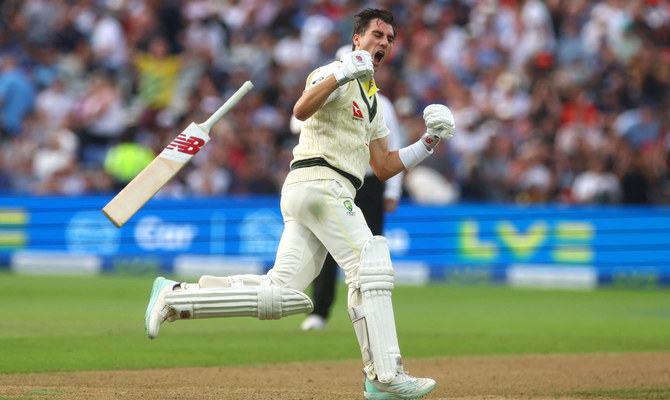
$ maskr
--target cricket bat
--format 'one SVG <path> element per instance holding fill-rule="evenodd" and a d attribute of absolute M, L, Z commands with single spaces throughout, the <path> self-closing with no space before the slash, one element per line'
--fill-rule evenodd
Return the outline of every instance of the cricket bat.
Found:
<path fill-rule="evenodd" d="M 208 120 L 200 124 L 193 122 L 176 138 L 146 167 L 113 198 L 102 210 L 103 214 L 115 225 L 120 228 L 142 207 L 198 152 L 210 141 L 209 132 L 214 125 L 254 87 L 250 81 L 246 81 Z"/>

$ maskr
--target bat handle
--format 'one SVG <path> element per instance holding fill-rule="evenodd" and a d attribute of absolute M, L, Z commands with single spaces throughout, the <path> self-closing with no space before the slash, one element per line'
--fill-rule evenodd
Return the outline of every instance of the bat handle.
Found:
<path fill-rule="evenodd" d="M 254 86 L 251 81 L 246 81 L 221 107 L 204 122 L 198 125 L 208 133 L 215 123 L 220 119 L 234 106 L 240 101 L 242 97 L 246 95 Z"/>

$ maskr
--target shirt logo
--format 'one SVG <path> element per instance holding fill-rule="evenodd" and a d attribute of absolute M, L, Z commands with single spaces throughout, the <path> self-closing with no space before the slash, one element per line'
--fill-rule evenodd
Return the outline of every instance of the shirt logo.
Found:
<path fill-rule="evenodd" d="M 354 216 L 355 214 L 355 212 L 353 210 L 353 206 L 351 201 L 349 200 L 345 200 L 343 203 L 343 204 L 347 211 L 346 214 L 349 216 Z"/>
<path fill-rule="evenodd" d="M 354 100 L 353 103 L 353 117 L 362 119 L 364 118 L 361 110 L 357 103 Z"/>

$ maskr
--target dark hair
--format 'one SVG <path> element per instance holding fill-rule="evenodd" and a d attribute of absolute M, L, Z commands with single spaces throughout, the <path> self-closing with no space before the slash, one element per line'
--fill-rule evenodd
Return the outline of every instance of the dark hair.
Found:
<path fill-rule="evenodd" d="M 366 31 L 371 21 L 377 18 L 392 26 L 394 37 L 396 34 L 396 24 L 392 13 L 387 10 L 368 8 L 363 10 L 354 16 L 353 34 L 363 35 Z"/>

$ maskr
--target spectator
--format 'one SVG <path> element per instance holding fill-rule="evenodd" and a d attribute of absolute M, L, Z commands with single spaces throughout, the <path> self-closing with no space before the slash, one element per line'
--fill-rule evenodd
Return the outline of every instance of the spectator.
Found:
<path fill-rule="evenodd" d="M 134 62 L 140 105 L 144 111 L 140 119 L 140 124 L 148 129 L 152 130 L 156 128 L 156 119 L 159 112 L 169 107 L 178 88 L 179 74 L 183 63 L 180 57 L 170 53 L 170 45 L 167 39 L 161 36 L 155 36 L 149 39 L 146 51 L 141 51 L 134 55 Z"/>
<path fill-rule="evenodd" d="M 630 155 L 626 161 L 626 167 L 620 178 L 621 182 L 622 202 L 629 204 L 649 204 L 649 180 L 645 173 L 643 153 L 631 149 L 626 147 Z"/>
<path fill-rule="evenodd" d="M 572 188 L 575 200 L 579 203 L 615 203 L 620 200 L 621 192 L 620 184 L 616 176 L 611 169 L 611 163 L 606 157 L 601 154 L 595 154 L 589 157 L 587 170 L 576 176 Z"/>
<path fill-rule="evenodd" d="M 89 78 L 87 91 L 76 103 L 73 114 L 74 125 L 79 131 L 79 135 L 82 142 L 82 150 L 80 154 L 82 162 L 90 164 L 102 165 L 107 151 L 114 142 L 122 133 L 126 127 L 125 111 L 121 94 L 118 88 L 107 74 L 103 72 L 97 72 Z"/>
<path fill-rule="evenodd" d="M 617 134 L 621 136 L 632 146 L 636 149 L 640 149 L 647 146 L 654 145 L 658 142 L 661 136 L 661 127 L 660 120 L 656 115 L 656 108 L 654 103 L 648 101 L 640 105 L 638 109 L 629 110 L 621 114 L 615 122 L 615 127 Z"/>
<path fill-rule="evenodd" d="M 48 44 L 52 33 L 58 21 L 66 11 L 63 7 L 59 7 L 57 2 L 42 0 L 28 0 L 23 2 L 20 12 L 20 14 L 25 24 L 26 40 L 32 44 L 38 46 L 43 46 Z"/>
<path fill-rule="evenodd" d="M 7 139 L 21 134 L 23 127 L 23 123 L 26 116 L 33 112 L 35 104 L 36 88 L 25 72 L 18 65 L 18 60 L 12 55 L 7 54 L 0 59 L 0 140 Z"/>
<path fill-rule="evenodd" d="M 36 150 L 33 159 L 32 171 L 39 182 L 45 182 L 51 180 L 53 176 L 58 174 L 70 167 L 72 163 L 76 160 L 77 140 L 76 135 L 72 132 L 66 129 L 55 129 L 47 132 L 45 144 Z"/>
<path fill-rule="evenodd" d="M 69 125 L 70 121 L 70 115 L 74 107 L 75 102 L 75 98 L 71 92 L 66 90 L 64 82 L 59 76 L 52 80 L 48 86 L 38 93 L 36 100 L 36 111 L 37 117 L 40 123 L 47 128 L 57 128 Z"/>
<path fill-rule="evenodd" d="M 75 193 L 111 188 L 103 166 L 105 153 L 129 123 L 138 122 L 140 142 L 159 152 L 190 120 L 201 121 L 244 81 L 250 78 L 257 88 L 218 125 L 225 135 L 173 181 L 173 193 L 275 192 L 286 171 L 294 139 L 289 132 L 289 114 L 303 90 L 307 73 L 331 57 L 343 33 L 351 30 L 347 17 L 360 11 L 356 2 L 224 2 L 213 9 L 209 0 L 181 2 L 176 0 L 116 2 L 27 0 L 3 3 L 0 18 L 0 124 L 6 179 L 6 187 Z M 619 201 L 634 201 L 626 194 L 627 186 L 645 176 L 649 203 L 668 202 L 667 171 L 670 94 L 669 0 L 637 2 L 602 0 L 587 2 L 550 0 L 418 2 L 398 0 L 392 6 L 401 26 L 387 72 L 392 78 L 382 86 L 397 110 L 401 129 L 410 135 L 414 132 L 414 115 L 430 102 L 447 103 L 461 123 L 451 147 L 425 163 L 464 198 L 510 202 L 526 197 L 526 176 L 547 176 L 551 189 L 541 197 L 556 202 L 574 202 L 571 192 L 576 177 L 585 172 L 587 159 L 597 153 L 609 159 L 621 190 Z M 45 189 L 33 170 L 33 154 L 47 146 L 49 132 L 63 128 L 73 130 L 80 139 L 76 158 Z M 158 64 L 144 63 L 150 39 L 158 37 L 168 41 L 157 54 L 168 54 Z M 187 184 L 188 173 L 202 168 L 211 172 L 211 183 Z M 148 81 L 159 82 L 158 72 L 167 77 L 158 97 L 147 95 Z M 528 157 L 537 147 L 550 146 L 551 151 L 526 168 Z M 105 96 L 88 86 L 106 70 Z M 263 160 L 262 182 L 252 182 L 255 166 L 251 160 Z M 629 172 L 631 153 L 620 149 L 626 141 L 640 160 Z M 147 100 L 148 118 L 142 122 L 137 97 Z M 180 61 L 175 89 L 175 69 L 164 75 L 162 70 L 175 65 L 172 60 L 194 60 L 186 64 Z"/>
<path fill-rule="evenodd" d="M 228 194 L 231 182 L 231 175 L 229 171 L 219 165 L 213 159 L 207 159 L 202 165 L 188 173 L 186 181 L 189 191 L 198 194 L 213 195 Z"/>
<path fill-rule="evenodd" d="M 128 59 L 125 34 L 122 25 L 119 20 L 119 11 L 108 8 L 96 14 L 97 17 L 92 29 L 90 39 L 94 63 L 96 67 L 102 69 L 116 77 L 119 72 L 127 66 Z"/>

